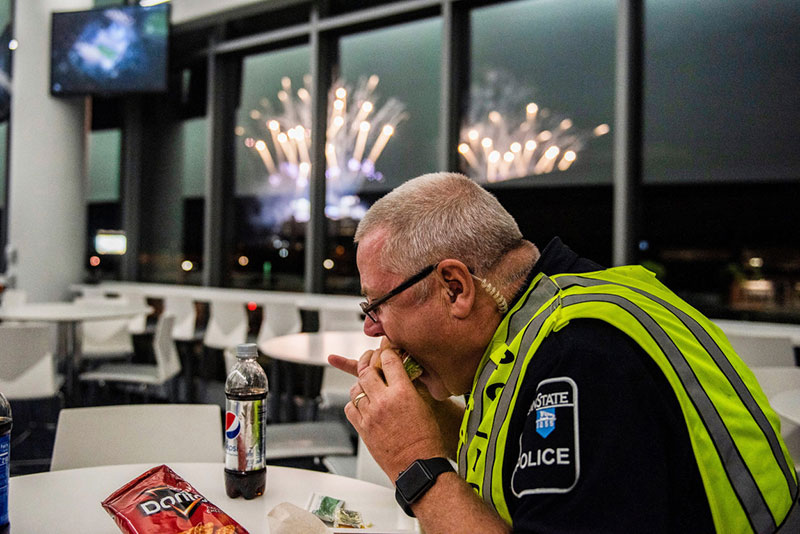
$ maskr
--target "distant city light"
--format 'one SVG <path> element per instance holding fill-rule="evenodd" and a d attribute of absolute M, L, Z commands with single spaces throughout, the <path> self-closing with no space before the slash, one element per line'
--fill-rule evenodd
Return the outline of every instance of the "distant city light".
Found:
<path fill-rule="evenodd" d="M 187 272 L 191 271 L 194 267 L 193 263 L 189 260 L 185 260 L 181 263 L 181 267 L 183 271 Z"/>
<path fill-rule="evenodd" d="M 101 261 L 99 256 L 93 255 L 92 257 L 91 255 L 89 262 L 92 267 L 95 267 L 99 266 L 100 262 Z"/>
<path fill-rule="evenodd" d="M 753 257 L 749 259 L 749 265 L 754 268 L 761 268 L 763 265 L 763 258 L 759 257 Z"/>
<path fill-rule="evenodd" d="M 247 266 L 249 263 L 249 258 L 246 256 L 243 255 L 238 258 L 238 262 L 240 266 Z"/>
<path fill-rule="evenodd" d="M 333 268 L 334 266 L 334 261 L 331 259 L 325 259 L 323 262 L 323 267 L 327 270 L 329 270 Z"/>

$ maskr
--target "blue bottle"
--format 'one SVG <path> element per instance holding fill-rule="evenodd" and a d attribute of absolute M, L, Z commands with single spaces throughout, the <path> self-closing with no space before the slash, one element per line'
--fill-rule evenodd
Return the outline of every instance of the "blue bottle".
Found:
<path fill-rule="evenodd" d="M 9 530 L 8 498 L 10 465 L 10 443 L 12 424 L 12 416 L 10 404 L 2 393 L 0 393 L 0 534 L 7 534 Z"/>

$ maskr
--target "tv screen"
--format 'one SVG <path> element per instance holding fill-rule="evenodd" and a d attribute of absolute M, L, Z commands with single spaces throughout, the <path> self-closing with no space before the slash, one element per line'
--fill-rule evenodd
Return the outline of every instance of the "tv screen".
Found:
<path fill-rule="evenodd" d="M 52 16 L 51 37 L 51 95 L 110 95 L 128 93 L 160 92 L 167 90 L 167 67 L 169 20 L 169 4 L 148 7 L 134 6 L 114 7 L 72 12 L 54 12 Z"/>

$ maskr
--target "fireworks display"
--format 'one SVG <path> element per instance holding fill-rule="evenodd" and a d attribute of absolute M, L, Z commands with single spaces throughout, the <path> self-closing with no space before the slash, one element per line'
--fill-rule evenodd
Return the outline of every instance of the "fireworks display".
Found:
<path fill-rule="evenodd" d="M 472 88 L 470 99 L 470 114 L 460 133 L 458 152 L 466 164 L 466 173 L 475 180 L 482 183 L 503 181 L 527 176 L 567 170 L 574 162 L 589 139 L 609 133 L 608 124 L 600 124 L 590 131 L 579 131 L 570 118 L 559 115 L 528 100 L 530 91 L 520 86 L 513 78 L 498 71 L 488 71 L 484 84 Z"/>

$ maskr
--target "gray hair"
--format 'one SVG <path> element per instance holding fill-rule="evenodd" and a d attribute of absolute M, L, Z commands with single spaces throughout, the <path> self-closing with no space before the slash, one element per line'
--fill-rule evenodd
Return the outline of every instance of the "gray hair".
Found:
<path fill-rule="evenodd" d="M 379 260 L 382 269 L 407 276 L 430 264 L 449 258 L 460 260 L 480 276 L 484 276 L 503 255 L 521 242 L 522 235 L 516 222 L 493 195 L 462 174 L 442 172 L 422 175 L 406 182 L 377 201 L 368 211 L 358 226 L 354 239 L 356 244 L 367 235 L 378 230 L 386 230 L 388 235 Z"/>

